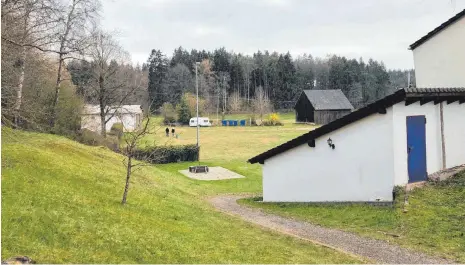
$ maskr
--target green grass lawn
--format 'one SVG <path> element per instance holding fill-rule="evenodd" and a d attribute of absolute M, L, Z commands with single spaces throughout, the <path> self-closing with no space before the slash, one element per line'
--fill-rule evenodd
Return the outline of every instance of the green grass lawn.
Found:
<path fill-rule="evenodd" d="M 285 126 L 269 127 L 213 127 L 200 129 L 201 163 L 213 166 L 222 166 L 245 176 L 247 178 L 218 181 L 200 181 L 188 179 L 177 172 L 194 163 L 180 163 L 143 167 L 133 175 L 127 206 L 120 205 L 125 175 L 121 156 L 102 147 L 88 147 L 58 136 L 14 131 L 2 128 L 2 259 L 17 255 L 27 255 L 41 263 L 338 263 L 361 262 L 338 252 L 262 229 L 216 211 L 205 201 L 205 197 L 222 193 L 249 193 L 259 195 L 262 191 L 261 166 L 248 164 L 247 159 L 315 128 L 309 125 L 294 124 L 294 117 L 291 113 L 280 115 Z M 391 242 L 428 253 L 465 262 L 465 200 L 464 173 L 451 185 L 429 185 L 412 193 L 408 213 L 402 213 L 398 203 L 394 208 L 357 205 L 320 206 L 305 204 L 266 204 L 245 200 L 240 203 L 263 208 L 267 211 L 353 232 Z M 191 144 L 196 142 L 196 128 L 177 127 L 178 139 L 165 137 L 159 116 L 151 123 L 155 133 L 145 136 L 146 144 Z M 240 119 L 248 116 L 240 114 L 225 118 Z M 401 235 L 394 238 L 388 234 Z"/>
<path fill-rule="evenodd" d="M 294 123 L 294 113 L 286 113 L 280 115 L 283 126 L 233 126 L 201 127 L 199 136 L 201 149 L 200 150 L 200 160 L 204 162 L 222 162 L 237 161 L 244 165 L 248 159 L 279 144 L 301 135 L 317 127 L 314 126 Z M 161 124 L 161 117 L 154 117 L 151 122 L 151 133 L 144 138 L 145 144 L 149 145 L 192 144 L 196 144 L 196 127 L 192 127 L 184 126 L 175 128 L 178 135 L 178 139 L 171 137 L 166 137 L 164 129 L 167 127 Z M 233 114 L 226 118 L 240 119 L 248 116 L 245 114 Z"/>
<path fill-rule="evenodd" d="M 448 181 L 440 184 L 428 184 L 425 188 L 415 189 L 409 197 L 408 213 L 403 213 L 402 208 L 403 196 L 397 200 L 394 207 L 385 207 L 365 205 L 320 205 L 300 203 L 268 203 L 258 202 L 253 199 L 246 199 L 240 200 L 241 204 L 261 208 L 268 212 L 307 221 L 329 227 L 337 228 L 367 236 L 389 241 L 402 246 L 425 252 L 429 254 L 447 258 L 461 262 L 465 262 L 465 171 Z"/>
<path fill-rule="evenodd" d="M 188 163 L 143 167 L 133 175 L 126 207 L 120 205 L 125 175 L 122 163 L 123 157 L 102 147 L 89 147 L 58 136 L 2 129 L 2 237 L 1 241 L 2 259 L 17 255 L 26 255 L 41 263 L 352 263 L 360 261 L 336 251 L 287 236 L 268 231 L 216 211 L 205 200 L 205 196 L 226 192 L 260 191 L 260 168 L 237 162 L 253 153 L 242 146 L 235 147 L 229 156 L 236 158 L 226 166 L 246 175 L 245 179 L 214 182 L 204 182 L 189 179 L 177 173 L 178 169 L 187 167 Z M 218 157 L 210 153 L 211 164 L 220 164 L 228 158 L 227 154 L 221 154 L 221 147 L 215 147 L 216 137 L 209 141 L 206 132 L 202 153 L 207 156 L 209 146 Z M 294 133 L 277 131 L 275 142 L 290 136 Z M 242 145 L 240 138 L 236 138 L 235 143 Z M 256 135 L 250 142 L 260 138 Z"/>

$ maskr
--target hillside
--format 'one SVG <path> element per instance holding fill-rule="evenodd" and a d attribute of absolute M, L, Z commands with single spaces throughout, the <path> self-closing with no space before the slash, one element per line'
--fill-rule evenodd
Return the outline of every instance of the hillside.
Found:
<path fill-rule="evenodd" d="M 62 137 L 44 134 L 20 132 L 2 128 L 2 259 L 17 255 L 26 255 L 41 263 L 346 263 L 361 262 L 343 254 L 299 240 L 264 230 L 213 210 L 203 197 L 222 191 L 237 190 L 248 183 L 249 179 L 225 181 L 217 184 L 206 184 L 187 179 L 173 170 L 184 165 L 174 165 L 157 168 L 152 166 L 140 168 L 133 177 L 126 206 L 120 205 L 125 175 L 122 163 L 123 157 L 104 148 L 85 146 Z M 253 186 L 253 191 L 257 190 L 260 186 Z"/>

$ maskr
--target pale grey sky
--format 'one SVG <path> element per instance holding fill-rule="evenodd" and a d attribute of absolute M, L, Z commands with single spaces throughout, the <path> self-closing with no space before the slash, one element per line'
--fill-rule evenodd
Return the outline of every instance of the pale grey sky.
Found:
<path fill-rule="evenodd" d="M 437 26 L 465 8 L 465 0 L 274 0 L 103 0 L 102 24 L 105 29 L 118 32 L 118 38 L 125 49 L 131 53 L 133 62 L 146 62 L 151 49 L 160 49 L 170 57 L 175 47 L 211 50 L 224 46 L 228 50 L 249 54 L 261 50 L 284 52 L 288 51 L 294 56 L 304 53 L 309 53 L 315 56 L 323 57 L 328 54 L 338 54 L 353 58 L 372 58 L 384 61 L 388 68 L 413 68 L 413 56 L 408 46 Z"/>

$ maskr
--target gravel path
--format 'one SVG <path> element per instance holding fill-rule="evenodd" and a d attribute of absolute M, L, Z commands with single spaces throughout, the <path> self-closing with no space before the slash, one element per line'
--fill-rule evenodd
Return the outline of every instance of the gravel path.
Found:
<path fill-rule="evenodd" d="M 231 215 L 238 216 L 247 221 L 283 233 L 322 245 L 350 254 L 357 256 L 372 262 L 383 263 L 421 264 L 454 263 L 447 260 L 427 256 L 424 254 L 405 249 L 388 243 L 383 241 L 361 237 L 354 234 L 334 229 L 330 229 L 304 222 L 271 214 L 266 213 L 259 209 L 251 208 L 237 204 L 236 200 L 245 196 L 228 195 L 210 198 L 209 200 L 215 208 L 223 212 Z"/>

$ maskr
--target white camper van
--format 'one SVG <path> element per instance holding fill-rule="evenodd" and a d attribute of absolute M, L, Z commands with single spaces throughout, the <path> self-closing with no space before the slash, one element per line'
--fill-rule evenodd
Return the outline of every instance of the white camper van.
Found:
<path fill-rule="evenodd" d="M 211 126 L 211 122 L 210 122 L 208 117 L 199 117 L 198 119 L 200 128 L 201 127 L 209 127 Z M 194 117 L 190 119 L 189 126 L 192 127 L 196 127 L 197 125 L 197 117 Z"/>

